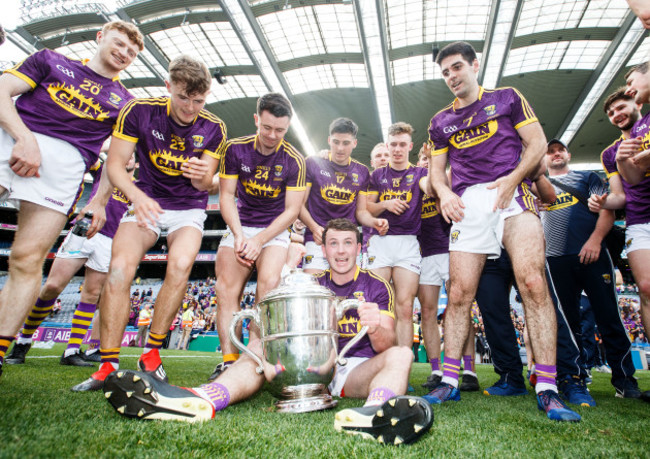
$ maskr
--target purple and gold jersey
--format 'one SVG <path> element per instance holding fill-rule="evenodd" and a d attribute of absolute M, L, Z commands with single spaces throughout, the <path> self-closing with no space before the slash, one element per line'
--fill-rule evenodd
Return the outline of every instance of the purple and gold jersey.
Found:
<path fill-rule="evenodd" d="M 285 201 L 286 191 L 301 191 L 306 189 L 305 159 L 294 147 L 284 140 L 278 146 L 275 152 L 268 156 L 260 153 L 257 148 L 257 134 L 234 139 L 228 141 L 221 166 L 220 177 L 230 179 L 237 179 L 237 207 L 241 224 L 250 227 L 268 227 L 285 209 Z"/>
<path fill-rule="evenodd" d="M 105 208 L 106 217 L 106 221 L 99 233 L 104 235 L 112 239 L 119 225 L 120 221 L 128 207 L 129 201 L 123 193 L 116 188 L 114 188 L 111 196 Z M 93 184 L 91 192 L 88 199 L 88 203 L 93 199 L 99 187 L 100 180 L 104 165 L 105 164 L 98 161 L 97 163 L 98 167 L 91 169 L 91 174 L 93 177 Z"/>
<path fill-rule="evenodd" d="M 22 120 L 31 131 L 66 141 L 79 150 L 88 170 L 97 161 L 101 147 L 106 138 L 110 135 L 121 108 L 133 97 L 117 78 L 111 80 L 98 74 L 86 66 L 86 62 L 68 58 L 54 51 L 44 49 L 35 53 L 6 72 L 19 78 L 31 86 L 32 90 L 20 96 L 16 101 L 16 108 Z"/>
<path fill-rule="evenodd" d="M 139 162 L 139 176 L 136 184 L 147 196 L 158 202 L 163 209 L 174 210 L 205 209 L 208 201 L 208 193 L 197 189 L 192 185 L 191 180 L 182 176 L 181 165 L 193 157 L 200 158 L 204 153 L 220 160 L 226 141 L 226 126 L 219 118 L 203 109 L 191 125 L 185 126 L 178 125 L 170 116 L 170 97 L 134 99 L 120 113 L 114 133 L 116 137 L 136 144 L 136 156 Z"/>
<path fill-rule="evenodd" d="M 621 179 L 626 197 L 625 211 L 626 215 L 626 223 L 628 226 L 638 224 L 642 224 L 650 222 L 650 169 L 647 169 L 642 181 L 636 185 L 631 185 L 621 177 Z M 601 153 L 601 161 L 608 178 L 619 173 L 617 169 L 616 160 L 616 154 L 619 146 L 624 138 L 622 136 Z M 631 138 L 642 137 L 642 149 L 650 149 L 650 112 L 640 119 L 633 127 L 631 131 Z"/>
<path fill-rule="evenodd" d="M 448 253 L 449 251 L 449 235 L 451 225 L 446 222 L 439 211 L 437 200 L 424 194 L 422 202 L 421 225 L 421 231 L 418 237 L 422 257 Z"/>
<path fill-rule="evenodd" d="M 320 226 L 325 227 L 330 219 L 337 218 L 347 218 L 356 223 L 356 199 L 359 194 L 367 194 L 369 178 L 369 172 L 366 166 L 351 158 L 348 164 L 341 166 L 329 159 L 313 156 L 306 159 L 306 180 L 309 191 L 306 206 L 312 217 Z M 313 233 L 307 228 L 305 232 L 305 242 L 313 241 Z"/>
<path fill-rule="evenodd" d="M 479 93 L 478 100 L 466 107 L 455 109 L 455 101 L 433 116 L 429 128 L 429 140 L 433 156 L 447 153 L 452 173 L 452 189 L 460 197 L 465 189 L 473 185 L 491 182 L 512 172 L 519 163 L 523 145 L 516 129 L 538 121 L 532 109 L 524 97 L 515 88 L 501 88 L 493 90 L 487 90 L 481 87 Z"/>
<path fill-rule="evenodd" d="M 422 195 L 424 195 L 419 186 L 420 179 L 427 176 L 427 169 L 415 166 L 409 163 L 408 168 L 398 172 L 389 165 L 379 168 L 371 173 L 368 195 L 378 195 L 378 202 L 394 199 L 399 199 L 408 203 L 409 207 L 403 214 L 397 215 L 386 210 L 377 217 L 386 219 L 390 225 L 387 235 L 416 235 L 420 233 L 421 221 Z"/>
<path fill-rule="evenodd" d="M 366 302 L 377 303 L 382 315 L 383 313 L 395 319 L 393 291 L 389 284 L 379 276 L 361 268 L 357 267 L 354 279 L 345 285 L 336 285 L 331 278 L 331 271 L 327 270 L 315 276 L 320 284 L 330 289 L 341 299 L 358 299 L 363 298 Z M 359 322 L 359 317 L 356 309 L 349 309 L 338 323 L 339 341 L 339 349 L 343 348 L 362 328 Z M 370 358 L 377 355 L 371 344 L 370 338 L 366 335 L 348 351 L 345 357 L 365 357 Z"/>

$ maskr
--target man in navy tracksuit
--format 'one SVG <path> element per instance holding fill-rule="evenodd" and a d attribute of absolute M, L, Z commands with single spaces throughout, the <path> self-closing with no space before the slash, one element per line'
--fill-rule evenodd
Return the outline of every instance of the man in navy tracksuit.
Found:
<path fill-rule="evenodd" d="M 604 343 L 608 360 L 612 370 L 612 384 L 616 389 L 616 397 L 637 398 L 641 396 L 634 374 L 634 367 L 631 356 L 631 345 L 618 311 L 613 265 L 603 241 L 614 221 L 613 211 L 602 209 L 599 214 L 588 211 L 587 200 L 591 194 L 603 195 L 608 189 L 594 172 L 573 171 L 568 168 L 570 153 L 561 141 L 554 139 L 549 142 L 546 158 L 551 182 L 554 186 L 558 198 L 541 214 L 547 242 L 546 251 L 547 260 L 559 299 L 573 333 L 581 346 L 580 301 L 581 290 L 585 291 L 591 303 L 596 321 Z"/>

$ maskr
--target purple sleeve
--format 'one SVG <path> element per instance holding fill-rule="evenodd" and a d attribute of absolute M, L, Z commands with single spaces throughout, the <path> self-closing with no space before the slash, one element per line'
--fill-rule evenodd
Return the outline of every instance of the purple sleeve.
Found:
<path fill-rule="evenodd" d="M 290 173 L 287 178 L 286 185 L 287 189 L 300 189 L 304 189 L 306 185 L 306 178 L 305 180 L 306 173 L 305 160 L 303 156 L 295 150 L 291 149 L 289 153 L 291 160 L 289 161 Z"/>
<path fill-rule="evenodd" d="M 52 51 L 44 49 L 34 53 L 10 70 L 8 72 L 20 78 L 22 75 L 28 78 L 31 82 L 25 80 L 25 78 L 21 78 L 34 88 L 49 72 L 49 66 L 47 63 L 48 58 L 51 58 Z"/>
<path fill-rule="evenodd" d="M 379 179 L 379 172 L 378 174 L 379 169 L 377 169 L 371 173 L 369 178 L 368 187 L 368 192 L 371 193 L 376 193 L 378 194 L 380 189 L 378 183 L 377 183 Z"/>
<path fill-rule="evenodd" d="M 537 118 L 525 97 L 518 91 L 512 88 L 510 91 L 512 99 L 510 118 L 515 129 L 517 129 L 533 122 L 537 121 Z"/>
<path fill-rule="evenodd" d="M 140 132 L 138 121 L 140 118 L 138 115 L 140 106 L 137 99 L 133 99 L 126 104 L 121 110 L 117 120 L 114 135 L 125 140 L 139 140 Z"/>
<path fill-rule="evenodd" d="M 306 176 L 306 184 L 309 185 L 313 184 L 314 180 L 314 172 L 313 170 L 316 165 L 316 161 L 315 157 L 311 156 L 313 157 L 309 157 L 305 160 Z"/>
<path fill-rule="evenodd" d="M 224 156 L 221 165 L 220 175 L 228 177 L 238 177 L 238 168 L 236 154 L 236 149 L 235 144 L 228 142 L 225 147 L 224 152 Z"/>
<path fill-rule="evenodd" d="M 447 152 L 449 147 L 448 138 L 442 131 L 438 129 L 437 116 L 434 116 L 431 120 L 430 125 L 428 130 L 429 136 L 429 142 L 432 151 L 432 155 L 438 155 L 443 154 Z"/>

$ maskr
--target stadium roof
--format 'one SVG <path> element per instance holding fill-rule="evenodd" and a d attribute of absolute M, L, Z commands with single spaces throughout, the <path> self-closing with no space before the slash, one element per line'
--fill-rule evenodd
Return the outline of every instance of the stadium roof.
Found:
<path fill-rule="evenodd" d="M 212 71 L 221 70 L 227 84 L 214 83 L 207 108 L 226 121 L 230 137 L 248 134 L 254 130 L 252 117 L 257 96 L 272 90 L 285 93 L 293 103 L 297 115 L 288 139 L 308 154 L 327 147 L 327 127 L 333 118 L 344 115 L 353 119 L 360 125 L 359 144 L 353 156 L 366 164 L 371 147 L 383 140 L 388 124 L 404 120 L 415 127 L 413 160 L 420 144 L 426 140 L 430 117 L 453 99 L 432 59 L 434 52 L 452 41 L 467 40 L 477 49 L 482 68 L 479 78 L 485 87 L 516 86 L 533 106 L 549 139 L 556 137 L 568 143 L 575 162 L 598 163 L 600 152 L 620 134 L 610 125 L 601 108 L 603 99 L 622 83 L 626 69 L 650 58 L 650 38 L 623 0 L 217 0 L 111 0 L 88 2 L 77 0 L 22 0 L 22 23 L 7 34 L 12 46 L 19 47 L 22 57 L 45 46 L 76 58 L 92 55 L 96 33 L 105 22 L 118 18 L 135 22 L 146 36 L 146 48 L 121 78 L 137 97 L 165 95 L 164 80 L 169 60 L 184 52 L 202 58 Z"/>

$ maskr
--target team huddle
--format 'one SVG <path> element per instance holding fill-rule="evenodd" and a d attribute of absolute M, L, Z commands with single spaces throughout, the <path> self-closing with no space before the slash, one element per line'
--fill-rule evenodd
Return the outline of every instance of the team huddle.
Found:
<path fill-rule="evenodd" d="M 640 289 L 644 326 L 650 327 L 650 115 L 640 118 L 640 104 L 650 102 L 650 75 L 647 64 L 634 69 L 627 78 L 628 89 L 610 97 L 604 111 L 624 135 L 602 154 L 611 192 L 593 175 L 568 171 L 569 151 L 559 139 L 547 142 L 540 123 L 525 97 L 514 88 L 486 89 L 478 85 L 479 62 L 472 46 L 460 41 L 442 48 L 436 60 L 455 100 L 432 117 L 417 166 L 409 163 L 414 127 L 399 121 L 388 128 L 387 141 L 371 151 L 371 171 L 351 156 L 357 144 L 357 124 L 341 117 L 330 123 L 327 157 L 306 157 L 284 139 L 294 114 L 290 101 L 281 94 L 269 93 L 257 99 L 254 134 L 229 140 L 223 120 L 204 109 L 212 78 L 206 64 L 184 55 L 169 63 L 168 97 L 134 99 L 117 78 L 144 47 L 143 37 L 133 24 L 115 20 L 97 33 L 98 50 L 89 61 L 76 61 L 49 50 L 39 51 L 0 76 L 0 190 L 3 198 L 19 202 L 18 227 L 11 250 L 8 279 L 0 294 L 0 376 L 4 364 L 23 363 L 34 333 L 76 271 L 86 265 L 84 287 L 61 364 L 100 367 L 72 391 L 101 391 L 120 415 L 142 419 L 200 421 L 255 394 L 265 383 L 253 359 L 240 353 L 227 338 L 221 340 L 223 359 L 203 386 L 188 389 L 169 384 L 159 350 L 180 307 L 189 275 L 201 245 L 208 195 L 218 193 L 226 230 L 216 257 L 217 331 L 225 338 L 249 277 L 256 269 L 258 301 L 279 285 L 291 240 L 289 228 L 298 219 L 306 225 L 303 269 L 340 297 L 361 299 L 359 310 L 349 310 L 339 324 L 339 348 L 365 326 L 368 334 L 349 351 L 347 366 L 337 365 L 329 389 L 333 396 L 366 399 L 364 406 L 336 412 L 335 429 L 392 444 L 411 443 L 426 433 L 434 420 L 431 405 L 460 400 L 459 375 L 464 365 L 463 384 L 478 384 L 468 353 L 470 310 L 475 299 L 484 315 L 499 381 L 484 393 L 505 396 L 526 394 L 520 361 L 512 357 L 514 332 L 506 309 L 513 282 L 522 298 L 535 365 L 534 384 L 538 408 L 555 421 L 579 421 L 581 417 L 564 402 L 596 406 L 586 387 L 574 336 L 579 328 L 578 303 L 582 289 L 590 298 L 612 368 L 612 384 L 620 397 L 649 398 L 638 389 L 623 327 L 618 328 L 612 264 L 602 242 L 614 223 L 613 210 L 625 207 L 628 218 L 628 258 Z M 130 288 L 141 260 L 163 231 L 167 233 L 168 261 L 145 346 L 134 371 L 119 368 L 120 345 L 129 317 Z M 92 214 L 92 222 L 79 250 L 71 251 L 66 241 L 81 237 L 70 232 L 58 252 L 45 285 L 41 286 L 42 263 L 72 213 L 87 171 L 95 175 L 91 197 L 79 215 Z M 425 397 L 406 396 L 412 360 L 413 305 L 416 295 L 422 304 L 422 331 L 432 369 Z M 448 281 L 448 304 L 445 316 L 445 357 L 441 366 L 437 316 L 439 289 Z M 249 349 L 261 357 L 260 331 L 251 326 Z M 91 349 L 80 354 L 80 344 L 94 319 Z M 137 179 L 132 179 L 135 159 L 140 163 Z M 98 160 L 101 149 L 108 150 L 104 165 Z M 569 218 L 578 229 L 566 232 Z"/>

